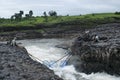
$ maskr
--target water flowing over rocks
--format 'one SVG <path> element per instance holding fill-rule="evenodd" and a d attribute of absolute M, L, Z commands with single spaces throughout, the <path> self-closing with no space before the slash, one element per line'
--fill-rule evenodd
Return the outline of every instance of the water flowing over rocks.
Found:
<path fill-rule="evenodd" d="M 53 71 L 49 69 L 44 65 L 43 65 L 38 62 L 31 59 L 28 54 L 26 50 L 26 49 L 16 46 L 12 46 L 4 44 L 1 43 L 0 46 L 0 80 L 64 80 L 55 75 Z"/>
<path fill-rule="evenodd" d="M 98 72 L 104 72 L 104 71 L 110 74 L 113 74 L 120 75 L 120 24 L 116 23 L 110 23 L 112 24 L 108 24 L 100 25 L 93 29 L 89 29 L 90 32 L 87 37 L 86 35 L 85 37 L 84 33 L 79 36 L 75 41 L 71 48 L 72 52 L 72 53 L 74 56 L 78 56 L 80 60 L 77 61 L 75 62 L 79 64 L 75 64 L 76 70 L 87 73 Z M 98 35 L 99 37 L 99 41 L 97 41 L 93 40 L 94 35 Z M 76 60 L 76 58 L 73 59 Z M 71 63 L 71 61 L 68 62 Z M 79 62 L 80 61 L 80 64 Z"/>

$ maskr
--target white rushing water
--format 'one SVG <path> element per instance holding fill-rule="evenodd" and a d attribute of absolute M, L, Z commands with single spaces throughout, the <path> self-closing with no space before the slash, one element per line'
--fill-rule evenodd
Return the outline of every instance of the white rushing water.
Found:
<path fill-rule="evenodd" d="M 68 40 L 60 39 L 43 39 L 39 40 L 35 39 L 33 40 L 23 40 L 19 42 L 23 42 L 22 43 L 30 54 L 31 54 L 35 57 L 39 59 L 38 61 L 47 65 L 50 69 L 54 70 L 55 74 L 64 79 L 65 80 L 120 80 L 120 77 L 113 76 L 105 73 L 95 73 L 95 74 L 93 73 L 88 75 L 84 73 L 77 72 L 74 67 L 73 65 L 61 67 L 61 62 L 65 61 L 64 60 L 63 58 L 63 61 L 60 61 L 56 64 L 53 63 L 56 61 L 65 55 L 66 55 L 65 52 L 66 54 L 66 50 L 59 48 L 55 47 L 56 45 L 63 44 L 66 42 L 68 42 Z M 52 66 L 48 66 L 47 64 L 49 63 L 53 65 Z M 35 59 L 34 57 L 33 59 Z"/>

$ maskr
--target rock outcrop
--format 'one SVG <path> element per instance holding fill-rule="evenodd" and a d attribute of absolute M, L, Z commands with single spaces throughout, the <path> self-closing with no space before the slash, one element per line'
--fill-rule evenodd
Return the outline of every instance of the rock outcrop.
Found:
<path fill-rule="evenodd" d="M 18 41 L 19 40 L 23 39 L 21 40 L 25 39 L 29 39 L 42 38 L 43 36 L 43 34 L 41 32 L 33 30 L 29 30 L 25 31 L 20 31 L 6 32 L 0 33 L 0 41 L 8 41 L 14 38 L 15 37 L 17 37 Z"/>
<path fill-rule="evenodd" d="M 86 73 L 99 72 L 106 72 L 110 74 L 115 74 L 120 75 L 120 24 L 115 23 L 113 24 L 106 24 L 98 26 L 94 29 L 90 29 L 89 37 L 84 37 L 86 36 L 82 35 L 76 39 L 72 47 L 71 46 L 72 54 L 76 56 L 76 55 L 79 56 L 80 60 L 77 60 L 81 62 L 80 63 L 76 65 L 75 66 L 78 71 L 81 71 Z M 99 37 L 99 41 L 97 42 L 93 39 L 94 35 L 98 35 Z"/>
<path fill-rule="evenodd" d="M 0 80 L 64 80 L 55 75 L 53 71 L 49 69 L 44 65 L 39 63 L 39 62 L 32 60 L 29 56 L 27 52 L 24 48 L 21 48 L 17 46 L 12 46 L 4 44 L 0 44 Z"/>

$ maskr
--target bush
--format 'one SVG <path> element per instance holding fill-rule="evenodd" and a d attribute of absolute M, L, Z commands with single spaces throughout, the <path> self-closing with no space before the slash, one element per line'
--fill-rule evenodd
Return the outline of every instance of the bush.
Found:
<path fill-rule="evenodd" d="M 115 14 L 120 15 L 120 12 L 115 12 Z"/>

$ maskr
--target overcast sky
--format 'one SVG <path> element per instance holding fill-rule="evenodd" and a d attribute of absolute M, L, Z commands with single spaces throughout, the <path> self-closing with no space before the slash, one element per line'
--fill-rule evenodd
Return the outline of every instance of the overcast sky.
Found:
<path fill-rule="evenodd" d="M 94 13 L 111 12 L 120 11 L 120 0 L 0 0 L 0 17 L 9 17 L 15 13 L 19 12 L 21 10 L 25 11 L 25 13 L 28 13 L 29 10 L 33 10 L 35 16 L 38 16 L 43 15 L 41 14 L 45 11 L 49 12 L 47 11 L 53 10 L 57 11 L 59 15 L 65 15 L 69 14 L 72 15 L 87 14 Z"/>

